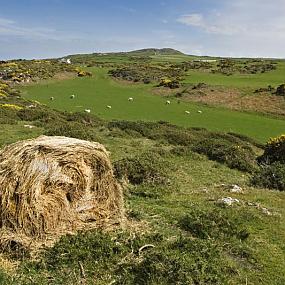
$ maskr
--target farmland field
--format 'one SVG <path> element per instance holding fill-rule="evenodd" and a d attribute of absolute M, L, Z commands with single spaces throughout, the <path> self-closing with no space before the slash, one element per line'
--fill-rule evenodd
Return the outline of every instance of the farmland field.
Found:
<path fill-rule="evenodd" d="M 202 82 L 209 84 L 215 85 L 219 85 L 235 87 L 242 87 L 240 88 L 247 87 L 254 88 L 267 87 L 269 84 L 274 86 L 282 83 L 285 79 L 285 62 L 283 61 L 278 63 L 278 67 L 277 69 L 267 73 L 257 74 L 234 74 L 230 76 L 226 76 L 221 74 L 214 74 L 203 72 L 192 71 L 188 72 L 185 82 L 191 83 Z"/>
<path fill-rule="evenodd" d="M 106 119 L 135 120 L 160 121 L 167 121 L 179 125 L 187 127 L 201 127 L 216 131 L 234 132 L 243 134 L 254 138 L 262 142 L 267 141 L 269 137 L 276 136 L 284 132 L 285 126 L 285 120 L 272 118 L 255 114 L 238 112 L 220 108 L 214 108 L 194 103 L 181 102 L 178 104 L 176 99 L 170 98 L 172 104 L 168 105 L 164 104 L 166 99 L 151 94 L 152 85 L 121 83 L 123 82 L 112 80 L 107 73 L 107 69 L 101 68 L 88 68 L 93 73 L 93 77 L 78 78 L 67 80 L 44 83 L 26 86 L 22 88 L 25 98 L 38 101 L 55 109 L 69 111 L 83 111 L 90 108 L 92 113 Z M 228 77 L 220 75 L 207 75 L 196 73 L 188 78 L 193 82 L 205 82 L 221 84 L 246 85 L 249 81 L 250 77 Z M 265 82 L 262 76 L 268 76 L 268 83 L 272 82 L 274 75 L 253 75 L 254 79 L 250 82 L 257 85 Z M 134 97 L 134 102 L 128 102 L 128 97 Z M 276 84 L 280 79 L 280 70 L 277 77 Z M 70 99 L 71 93 L 76 95 L 74 99 Z M 107 109 L 106 105 L 111 105 L 113 109 Z M 51 101 L 49 97 L 53 97 L 56 99 Z M 186 114 L 185 111 L 190 111 L 190 115 Z M 202 114 L 196 111 L 202 110 Z"/>

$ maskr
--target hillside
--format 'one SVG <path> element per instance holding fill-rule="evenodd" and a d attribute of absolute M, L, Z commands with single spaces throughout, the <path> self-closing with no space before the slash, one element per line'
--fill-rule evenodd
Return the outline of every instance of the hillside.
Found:
<path fill-rule="evenodd" d="M 241 60 L 231 61 L 201 61 L 182 54 L 161 54 L 143 56 L 131 54 L 83 55 L 72 57 L 72 64 L 62 63 L 57 60 L 45 61 L 4 62 L 0 67 L 2 78 L 0 84 L 0 148 L 18 141 L 41 136 L 63 136 L 102 143 L 109 152 L 115 177 L 123 189 L 126 220 L 124 227 L 105 230 L 101 227 L 75 232 L 50 241 L 50 246 L 35 252 L 34 243 L 22 243 L 12 235 L 0 235 L 0 284 L 23 285 L 27 284 L 154 285 L 169 285 L 178 284 L 201 285 L 240 284 L 279 285 L 285 283 L 285 224 L 284 220 L 285 184 L 284 138 L 285 123 L 282 107 L 284 103 L 283 88 L 285 64 L 279 61 Z M 206 100 L 210 95 L 219 97 L 232 91 L 240 92 L 240 98 L 247 98 L 256 109 L 241 107 L 234 110 L 222 100 L 213 102 Z M 56 180 L 56 187 L 73 192 L 72 184 L 65 177 L 64 183 Z M 270 107 L 264 109 L 252 103 L 267 97 Z M 63 166 L 75 177 L 80 170 L 75 170 L 67 163 Z M 14 195 L 10 195 L 11 206 L 24 193 Z M 34 242 L 39 243 L 39 236 L 33 236 Z M 71 202 L 70 195 L 64 194 L 64 198 Z M 16 191 L 18 184 L 11 178 Z M 0 203 L 5 212 L 6 205 Z M 42 184 L 49 186 L 48 180 Z"/>

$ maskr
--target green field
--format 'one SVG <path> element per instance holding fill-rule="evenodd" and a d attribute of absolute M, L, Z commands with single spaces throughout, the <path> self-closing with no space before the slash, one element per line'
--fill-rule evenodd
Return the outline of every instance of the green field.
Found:
<path fill-rule="evenodd" d="M 187 73 L 187 76 L 184 81 L 186 83 L 192 83 L 203 82 L 207 84 L 216 85 L 220 85 L 234 87 L 248 87 L 257 89 L 263 87 L 267 87 L 268 85 L 277 86 L 285 82 L 285 62 L 283 61 L 278 63 L 278 69 L 266 73 L 254 74 L 235 74 L 228 76 L 221 74 L 214 74 L 207 72 L 191 71 Z"/>
<path fill-rule="evenodd" d="M 285 121 L 281 119 L 276 119 L 258 115 L 232 111 L 227 109 L 206 107 L 195 103 L 191 103 L 181 102 L 179 105 L 175 99 L 169 99 L 173 102 L 169 105 L 164 104 L 167 99 L 151 94 L 151 90 L 152 86 L 141 84 L 128 84 L 116 82 L 109 77 L 106 69 L 93 68 L 89 70 L 95 75 L 91 78 L 77 78 L 69 80 L 45 83 L 27 86 L 22 89 L 25 98 L 38 101 L 51 107 L 60 110 L 73 111 L 84 111 L 84 109 L 91 109 L 91 113 L 95 114 L 105 119 L 145 120 L 150 121 L 168 121 L 175 124 L 187 127 L 203 127 L 210 130 L 240 133 L 255 138 L 260 141 L 265 142 L 270 137 L 276 136 L 284 132 L 285 128 Z M 213 81 L 217 82 L 216 77 L 221 78 L 222 77 L 233 81 L 237 79 L 218 75 L 213 75 Z M 134 97 L 134 102 L 128 102 L 128 97 Z M 76 94 L 75 99 L 70 99 L 70 94 Z M 197 78 L 192 81 L 200 82 L 199 74 Z M 53 101 L 49 100 L 52 95 L 56 99 Z M 107 105 L 111 105 L 112 109 L 105 108 Z M 190 111 L 190 116 L 185 113 L 186 110 Z M 202 114 L 198 113 L 198 109 L 202 111 Z M 227 82 L 225 79 L 225 86 Z"/>

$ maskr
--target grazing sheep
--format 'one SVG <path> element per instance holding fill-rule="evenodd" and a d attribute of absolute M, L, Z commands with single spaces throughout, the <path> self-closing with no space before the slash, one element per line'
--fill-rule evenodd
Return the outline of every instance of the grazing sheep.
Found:
<path fill-rule="evenodd" d="M 50 100 L 53 101 L 54 99 L 54 97 L 50 97 Z"/>
<path fill-rule="evenodd" d="M 171 103 L 168 99 L 166 102 L 167 106 L 168 105 Z"/>
<path fill-rule="evenodd" d="M 109 105 L 105 106 L 109 109 L 113 108 Z"/>
<path fill-rule="evenodd" d="M 200 110 L 196 111 L 201 114 L 203 112 Z"/>
<path fill-rule="evenodd" d="M 75 97 L 75 95 L 73 94 L 69 97 L 72 99 L 76 98 Z"/>
<path fill-rule="evenodd" d="M 185 111 L 186 114 L 190 114 L 190 111 Z"/>
<path fill-rule="evenodd" d="M 84 111 L 88 113 L 92 112 L 91 111 L 90 109 L 85 109 Z"/>
<path fill-rule="evenodd" d="M 128 101 L 133 101 L 133 99 L 134 98 L 130 97 L 129 96 Z"/>

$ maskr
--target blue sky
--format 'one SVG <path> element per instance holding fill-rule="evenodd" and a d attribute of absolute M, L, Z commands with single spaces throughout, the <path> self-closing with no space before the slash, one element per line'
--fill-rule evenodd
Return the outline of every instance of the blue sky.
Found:
<path fill-rule="evenodd" d="M 206 55 L 264 57 L 285 57 L 285 0 L 150 0 L 45 0 L 0 0 L 0 59 L 19 58 L 39 58 L 60 57 L 68 54 L 98 52 L 123 51 L 151 47 L 172 47 L 189 54 Z"/>

